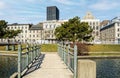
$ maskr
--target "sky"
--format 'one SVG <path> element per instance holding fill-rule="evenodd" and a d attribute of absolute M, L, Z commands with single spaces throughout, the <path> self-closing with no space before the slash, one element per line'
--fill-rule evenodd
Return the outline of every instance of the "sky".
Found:
<path fill-rule="evenodd" d="M 8 22 L 9 24 L 13 23 L 26 24 L 36 24 L 43 21 L 46 21 L 46 7 L 49 6 L 57 6 L 60 12 L 60 19 L 63 20 L 67 20 L 76 16 L 79 16 L 81 20 L 85 15 L 87 11 L 92 12 L 93 15 L 98 19 L 100 19 L 100 21 L 107 19 L 110 20 L 117 16 L 120 16 L 120 0 L 0 0 L 0 20 L 4 20 Z"/>

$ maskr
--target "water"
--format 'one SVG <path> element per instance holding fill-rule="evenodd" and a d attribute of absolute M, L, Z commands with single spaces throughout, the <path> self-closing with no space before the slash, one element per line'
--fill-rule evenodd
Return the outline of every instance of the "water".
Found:
<path fill-rule="evenodd" d="M 97 69 L 97 78 L 120 78 L 120 59 L 96 59 L 98 60 L 94 60 L 96 61 Z"/>
<path fill-rule="evenodd" d="M 13 56 L 0 56 L 0 78 L 9 78 L 13 73 L 17 71 L 17 57 Z"/>

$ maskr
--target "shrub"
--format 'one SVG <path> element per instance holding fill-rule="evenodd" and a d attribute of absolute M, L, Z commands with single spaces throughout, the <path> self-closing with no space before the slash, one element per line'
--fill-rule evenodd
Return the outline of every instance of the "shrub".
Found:
<path fill-rule="evenodd" d="M 87 44 L 78 42 L 76 43 L 78 50 L 77 48 L 78 52 L 78 55 L 88 55 L 89 50 L 87 46 Z M 70 46 L 73 47 L 75 45 L 71 43 Z"/>

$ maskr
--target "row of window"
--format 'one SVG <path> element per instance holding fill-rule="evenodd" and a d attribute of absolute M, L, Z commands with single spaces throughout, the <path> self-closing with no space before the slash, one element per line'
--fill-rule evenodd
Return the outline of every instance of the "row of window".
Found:
<path fill-rule="evenodd" d="M 45 28 L 56 28 L 56 24 L 52 25 L 53 24 L 49 25 L 45 25 Z"/>
<path fill-rule="evenodd" d="M 12 29 L 28 29 L 28 27 L 24 26 L 20 27 L 22 26 L 11 26 L 7 28 Z"/>
<path fill-rule="evenodd" d="M 88 22 L 89 25 L 94 26 L 99 25 L 99 22 Z"/>

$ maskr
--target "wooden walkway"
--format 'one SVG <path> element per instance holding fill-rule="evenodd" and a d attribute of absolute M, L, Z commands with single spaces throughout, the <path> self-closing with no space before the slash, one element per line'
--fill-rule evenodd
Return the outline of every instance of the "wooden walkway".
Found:
<path fill-rule="evenodd" d="M 30 69 L 28 72 L 23 78 L 73 78 L 73 74 L 67 67 L 61 59 L 57 54 L 58 53 L 44 53 L 46 54 L 39 58 L 43 58 L 43 62 L 42 60 L 38 60 L 39 64 L 35 64 L 33 65 L 34 69 L 32 68 L 34 70 L 31 71 Z"/>

